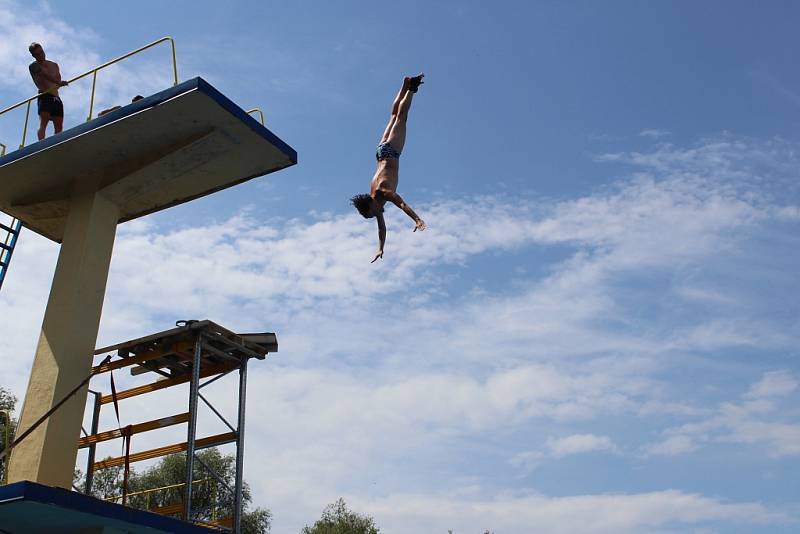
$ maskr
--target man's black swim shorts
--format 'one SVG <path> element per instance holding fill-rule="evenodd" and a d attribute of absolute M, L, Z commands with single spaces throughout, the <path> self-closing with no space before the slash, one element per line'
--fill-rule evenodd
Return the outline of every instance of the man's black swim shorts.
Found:
<path fill-rule="evenodd" d="M 37 101 L 38 109 L 38 114 L 49 113 L 51 117 L 63 117 L 64 115 L 63 103 L 59 97 L 48 93 L 38 95 Z"/>

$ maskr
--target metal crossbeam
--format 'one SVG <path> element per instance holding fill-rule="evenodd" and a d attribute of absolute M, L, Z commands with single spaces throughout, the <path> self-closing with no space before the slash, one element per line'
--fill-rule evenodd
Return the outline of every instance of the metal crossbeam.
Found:
<path fill-rule="evenodd" d="M 137 462 L 186 451 L 187 447 L 187 442 L 179 443 L 131 454 L 129 458 L 130 463 Z M 199 439 L 196 440 L 194 449 L 197 450 L 225 444 L 235 442 L 237 438 L 235 433 L 230 432 Z M 93 465 L 93 469 L 97 470 L 124 465 L 125 461 L 125 456 L 120 456 L 97 462 Z"/>

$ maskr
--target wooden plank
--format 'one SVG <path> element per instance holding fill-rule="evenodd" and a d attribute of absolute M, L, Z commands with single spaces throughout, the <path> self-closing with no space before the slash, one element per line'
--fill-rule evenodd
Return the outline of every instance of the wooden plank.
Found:
<path fill-rule="evenodd" d="M 92 372 L 96 374 L 102 373 L 161 358 L 169 354 L 175 354 L 194 347 L 194 342 L 189 341 L 175 343 L 169 344 L 161 348 L 145 352 L 121 359 L 113 361 L 107 364 L 93 367 Z"/>
<path fill-rule="evenodd" d="M 177 376 L 183 373 L 190 371 L 193 358 L 193 354 L 191 355 L 181 352 L 176 352 L 173 354 L 167 355 L 152 361 L 142 363 L 131 369 L 131 375 L 135 376 L 152 372 L 157 372 L 167 367 L 171 372 L 171 376 Z M 187 362 L 191 365 L 185 366 L 179 362 Z"/>
<path fill-rule="evenodd" d="M 226 517 L 228 518 L 223 518 L 197 523 L 204 526 L 208 524 L 214 525 L 231 529 L 233 528 L 233 517 Z"/>
<path fill-rule="evenodd" d="M 191 328 L 183 327 L 178 327 L 168 330 L 149 335 L 144 337 L 97 349 L 94 354 L 98 355 L 123 349 L 132 349 L 143 344 L 156 342 L 171 337 L 181 337 L 186 334 L 196 335 L 196 330 L 205 328 L 211 321 L 204 320 L 193 324 Z"/>
<path fill-rule="evenodd" d="M 187 447 L 187 443 L 183 442 L 136 453 L 129 456 L 129 462 L 132 463 L 186 451 Z M 195 445 L 196 450 L 209 447 L 230 443 L 237 439 L 235 432 L 228 432 L 196 440 Z M 93 469 L 98 470 L 117 466 L 124 465 L 125 461 L 125 456 L 110 458 L 95 463 Z"/>
<path fill-rule="evenodd" d="M 131 431 L 132 435 L 187 422 L 188 422 L 190 413 L 185 413 L 132 425 Z M 99 433 L 87 436 L 79 440 L 79 448 L 84 448 L 96 443 L 122 437 L 122 429 L 114 429 L 109 431 Z"/>
<path fill-rule="evenodd" d="M 183 512 L 183 502 L 179 502 L 174 504 L 153 508 L 149 510 L 150 512 L 162 515 L 172 515 L 179 514 Z"/>
<path fill-rule="evenodd" d="M 172 378 L 159 380 L 152 383 L 121 391 L 117 393 L 117 400 L 129 398 L 189 382 L 192 374 L 188 373 L 184 375 Z M 225 364 L 212 367 L 201 368 L 200 377 L 205 378 L 214 375 L 223 373 L 235 368 L 239 365 L 229 365 Z M 101 396 L 101 404 L 107 404 L 113 402 L 113 398 L 111 394 Z"/>

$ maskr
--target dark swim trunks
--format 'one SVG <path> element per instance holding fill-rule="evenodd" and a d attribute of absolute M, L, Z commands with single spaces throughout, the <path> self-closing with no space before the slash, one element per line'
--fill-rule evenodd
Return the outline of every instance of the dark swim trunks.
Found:
<path fill-rule="evenodd" d="M 59 97 L 48 93 L 45 93 L 38 96 L 37 100 L 38 110 L 38 114 L 49 113 L 51 117 L 63 117 L 64 113 L 63 104 Z"/>
<path fill-rule="evenodd" d="M 385 142 L 378 145 L 376 151 L 376 160 L 381 161 L 387 159 L 399 159 L 400 153 L 396 151 L 389 142 Z"/>

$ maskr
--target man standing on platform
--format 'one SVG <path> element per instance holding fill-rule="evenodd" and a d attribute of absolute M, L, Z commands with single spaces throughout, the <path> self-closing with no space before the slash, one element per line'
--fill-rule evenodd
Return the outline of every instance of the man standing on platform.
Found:
<path fill-rule="evenodd" d="M 62 132 L 64 115 L 63 104 L 58 93 L 58 88 L 68 85 L 67 81 L 62 81 L 58 64 L 46 59 L 44 50 L 39 43 L 34 42 L 29 45 L 29 51 L 36 61 L 30 64 L 29 70 L 35 84 L 40 92 L 37 100 L 38 112 L 40 120 L 40 126 L 37 133 L 39 141 L 44 139 L 48 122 L 53 121 L 55 134 Z"/>

